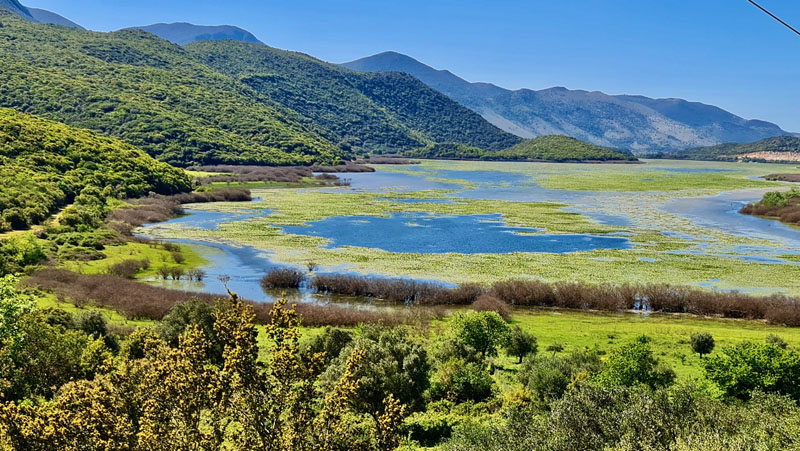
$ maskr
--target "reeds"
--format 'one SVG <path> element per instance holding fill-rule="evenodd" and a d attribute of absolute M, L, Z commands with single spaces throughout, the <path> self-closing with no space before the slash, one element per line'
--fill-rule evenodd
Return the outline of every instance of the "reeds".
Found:
<path fill-rule="evenodd" d="M 94 305 L 116 310 L 129 319 L 141 319 L 160 320 L 170 311 L 175 304 L 193 299 L 199 299 L 212 304 L 220 296 L 162 288 L 110 275 L 84 275 L 60 269 L 46 269 L 34 273 L 24 281 L 29 286 L 54 293 L 59 300 L 71 302 L 79 306 Z M 303 325 L 311 327 L 326 326 L 352 327 L 361 324 L 381 324 L 389 326 L 404 324 L 415 324 L 443 316 L 442 312 L 431 309 L 406 309 L 394 311 L 375 311 L 332 305 L 299 304 L 295 307 L 302 318 Z M 256 303 L 247 301 L 253 306 L 257 322 L 263 324 L 270 321 L 269 312 L 272 307 L 272 303 Z"/>

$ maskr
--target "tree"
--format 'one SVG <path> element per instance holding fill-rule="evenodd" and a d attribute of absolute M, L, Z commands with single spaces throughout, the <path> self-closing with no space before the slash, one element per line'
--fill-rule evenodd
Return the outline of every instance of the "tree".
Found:
<path fill-rule="evenodd" d="M 704 365 L 707 377 L 718 385 L 728 396 L 748 400 L 756 389 L 769 393 L 778 393 L 790 396 L 795 400 L 800 400 L 800 353 L 765 343 L 745 342 L 732 346 L 725 347 L 720 353 L 706 360 Z"/>
<path fill-rule="evenodd" d="M 440 365 L 433 377 L 430 394 L 433 399 L 444 399 L 458 403 L 469 401 L 483 401 L 491 396 L 495 385 L 491 375 L 486 365 L 453 357 L 448 361 Z"/>
<path fill-rule="evenodd" d="M 768 334 L 765 338 L 765 343 L 769 345 L 778 347 L 785 350 L 788 346 L 786 342 L 779 336 L 774 334 Z"/>
<path fill-rule="evenodd" d="M 702 359 L 704 354 L 710 354 L 713 350 L 715 346 L 715 342 L 713 337 L 710 333 L 704 332 L 696 333 L 691 336 L 691 347 L 694 352 L 699 354 Z"/>
<path fill-rule="evenodd" d="M 510 333 L 510 328 L 500 315 L 495 312 L 484 312 L 467 311 L 456 313 L 452 319 L 452 333 L 455 338 L 473 349 L 484 358 L 497 355 L 497 349 L 507 340 Z"/>
<path fill-rule="evenodd" d="M 548 352 L 552 352 L 554 358 L 556 354 L 564 351 L 564 345 L 558 342 L 555 342 L 547 346 L 545 350 Z"/>
<path fill-rule="evenodd" d="M 631 343 L 620 347 L 612 353 L 598 376 L 599 381 L 606 385 L 613 386 L 624 386 L 628 387 L 640 384 L 648 385 L 652 388 L 669 385 L 675 380 L 675 372 L 654 357 L 646 336 L 640 336 Z"/>
<path fill-rule="evenodd" d="M 522 363 L 524 357 L 531 354 L 535 355 L 538 350 L 537 338 L 533 335 L 525 332 L 518 326 L 516 326 L 511 329 L 510 335 L 505 347 L 508 355 L 518 357 L 518 364 Z"/>
<path fill-rule="evenodd" d="M 410 338 L 405 330 L 400 328 L 386 329 L 368 326 L 361 335 L 344 348 L 336 359 L 332 363 L 321 378 L 323 391 L 329 391 L 343 377 L 349 355 L 356 350 L 364 351 L 363 364 L 355 376 L 359 382 L 359 387 L 351 401 L 353 406 L 360 412 L 370 414 L 382 411 L 384 400 L 389 394 L 394 394 L 394 399 L 409 406 L 412 411 L 422 406 L 422 395 L 429 386 L 429 364 L 426 350 Z"/>

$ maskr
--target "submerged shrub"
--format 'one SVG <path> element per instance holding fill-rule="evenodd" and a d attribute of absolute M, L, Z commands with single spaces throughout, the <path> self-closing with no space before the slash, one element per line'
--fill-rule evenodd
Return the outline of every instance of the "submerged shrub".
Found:
<path fill-rule="evenodd" d="M 296 269 L 290 268 L 280 268 L 268 272 L 261 280 L 261 286 L 263 290 L 278 288 L 299 288 L 305 278 L 305 273 Z"/>

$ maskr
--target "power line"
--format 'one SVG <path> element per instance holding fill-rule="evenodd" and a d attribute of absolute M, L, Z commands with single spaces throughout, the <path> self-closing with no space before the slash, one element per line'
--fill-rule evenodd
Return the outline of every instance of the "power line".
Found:
<path fill-rule="evenodd" d="M 794 28 L 790 25 L 782 20 L 778 17 L 760 5 L 753 0 L 747 0 L 752 4 L 771 17 L 792 31 L 800 36 L 800 31 Z"/>

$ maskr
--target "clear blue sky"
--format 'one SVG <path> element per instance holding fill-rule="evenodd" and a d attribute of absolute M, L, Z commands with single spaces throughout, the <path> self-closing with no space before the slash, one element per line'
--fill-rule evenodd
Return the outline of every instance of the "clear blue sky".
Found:
<path fill-rule="evenodd" d="M 445 68 L 471 81 L 488 81 L 507 88 L 544 88 L 554 86 L 656 97 L 678 97 L 717 105 L 742 116 L 773 121 L 790 131 L 800 132 L 800 38 L 743 0 L 531 0 L 527 1 L 417 0 L 394 1 L 358 0 L 69 0 L 23 0 L 24 5 L 56 11 L 88 28 L 103 31 L 159 22 L 185 21 L 200 24 L 233 24 L 246 29 L 271 46 L 304 52 L 327 61 L 343 62 L 391 49 L 407 54 L 437 68 Z M 800 29 L 800 0 L 760 0 L 764 6 Z"/>

